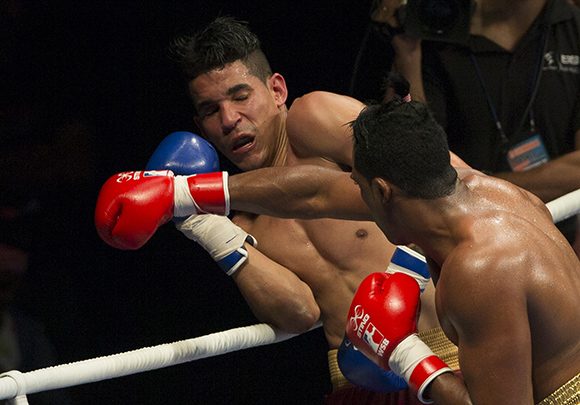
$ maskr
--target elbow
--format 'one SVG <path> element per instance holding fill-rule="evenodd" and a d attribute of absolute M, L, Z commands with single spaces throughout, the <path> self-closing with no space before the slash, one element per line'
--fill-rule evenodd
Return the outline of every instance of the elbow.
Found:
<path fill-rule="evenodd" d="M 299 318 L 299 320 L 295 326 L 296 333 L 303 333 L 308 331 L 316 325 L 320 318 L 320 309 L 316 304 L 314 308 L 303 312 Z"/>
<path fill-rule="evenodd" d="M 279 319 L 277 323 L 274 326 L 288 333 L 299 334 L 307 332 L 316 325 L 320 318 L 320 310 L 317 304 L 315 303 L 309 305 L 305 304 L 297 306 L 291 311 L 288 312 L 284 319 Z"/>

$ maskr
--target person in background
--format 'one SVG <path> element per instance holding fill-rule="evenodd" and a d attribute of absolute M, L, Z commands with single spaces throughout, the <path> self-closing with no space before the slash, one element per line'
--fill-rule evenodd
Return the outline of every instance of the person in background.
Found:
<path fill-rule="evenodd" d="M 451 41 L 445 37 L 422 39 L 407 35 L 403 9 L 399 0 L 379 0 L 372 3 L 371 28 L 361 47 L 358 64 L 352 80 L 351 93 L 355 97 L 377 99 L 381 97 L 381 84 L 377 79 L 391 70 L 399 72 L 410 81 L 413 99 L 426 101 L 447 133 L 450 148 L 470 166 L 523 187 L 547 202 L 580 188 L 580 9 L 566 0 L 521 0 L 506 2 L 499 0 L 478 0 L 471 3 L 464 41 Z M 580 230 L 574 217 L 557 225 L 580 254 Z M 364 82 L 368 76 L 374 83 Z"/>

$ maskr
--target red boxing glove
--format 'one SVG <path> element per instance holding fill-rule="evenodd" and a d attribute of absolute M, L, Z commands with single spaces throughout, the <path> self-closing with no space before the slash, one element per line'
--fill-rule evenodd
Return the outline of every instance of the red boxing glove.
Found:
<path fill-rule="evenodd" d="M 417 390 L 419 400 L 424 403 L 431 403 L 424 395 L 426 388 L 433 379 L 440 374 L 452 370 L 432 352 L 416 335 L 418 317 L 420 309 L 420 290 L 416 281 L 411 277 L 402 273 L 373 273 L 362 281 L 353 299 L 349 313 L 346 334 L 356 347 L 363 352 L 366 356 L 385 370 L 391 370 L 405 379 L 411 388 Z"/>
<path fill-rule="evenodd" d="M 365 278 L 359 286 L 351 304 L 346 332 L 350 340 L 366 355 L 384 369 L 389 369 L 388 360 L 395 347 L 404 339 L 417 330 L 417 320 L 420 308 L 420 290 L 416 281 L 411 277 L 402 273 L 373 273 Z"/>
<path fill-rule="evenodd" d="M 199 213 L 212 213 L 224 215 L 229 214 L 229 196 L 227 192 L 227 172 L 218 172 L 188 176 L 174 176 L 172 171 L 140 171 L 119 173 L 109 178 L 102 187 L 98 197 L 95 212 L 95 224 L 99 235 L 107 244 L 120 249 L 139 249 L 151 238 L 158 228 L 176 216 L 181 217 Z"/>

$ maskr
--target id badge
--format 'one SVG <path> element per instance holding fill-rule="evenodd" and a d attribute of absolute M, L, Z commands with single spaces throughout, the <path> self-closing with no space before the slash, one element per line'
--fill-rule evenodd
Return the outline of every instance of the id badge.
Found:
<path fill-rule="evenodd" d="M 507 159 L 512 171 L 517 172 L 528 170 L 543 164 L 549 161 L 549 157 L 541 137 L 539 134 L 533 134 L 532 136 L 510 148 L 507 154 Z"/>

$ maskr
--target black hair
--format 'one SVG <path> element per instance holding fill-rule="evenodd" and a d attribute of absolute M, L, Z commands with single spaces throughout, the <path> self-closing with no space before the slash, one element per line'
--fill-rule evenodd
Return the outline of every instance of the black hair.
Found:
<path fill-rule="evenodd" d="M 410 197 L 429 199 L 439 198 L 451 194 L 454 189 L 457 173 L 450 163 L 450 157 L 445 132 L 435 120 L 425 104 L 413 101 L 405 102 L 398 98 L 386 103 L 367 106 L 351 124 L 354 137 L 354 163 L 356 170 L 369 180 L 376 177 L 382 177 L 395 185 Z"/>
<path fill-rule="evenodd" d="M 173 40 L 170 46 L 170 52 L 172 57 L 181 69 L 187 80 L 192 80 L 200 75 L 215 69 L 219 69 L 230 63 L 240 60 L 248 69 L 250 73 L 265 82 L 272 74 L 271 66 L 261 48 L 261 44 L 257 36 L 249 30 L 247 22 L 237 20 L 232 17 L 223 16 L 217 18 L 201 30 L 193 34 L 183 35 Z"/>

